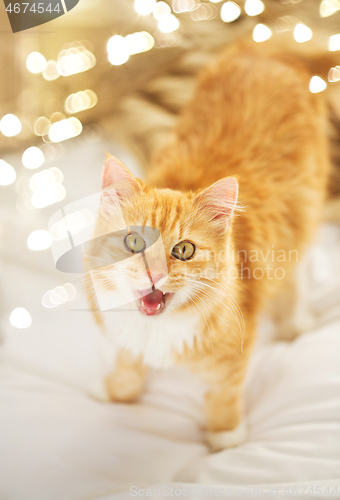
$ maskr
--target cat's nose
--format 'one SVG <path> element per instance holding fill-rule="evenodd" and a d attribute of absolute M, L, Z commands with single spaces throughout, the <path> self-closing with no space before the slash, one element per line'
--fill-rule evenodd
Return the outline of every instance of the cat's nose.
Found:
<path fill-rule="evenodd" d="M 162 282 L 163 284 L 165 280 L 167 276 L 167 275 L 163 273 L 152 272 L 149 270 L 148 269 L 148 274 L 150 279 L 156 287 L 157 285 L 160 286 L 161 286 Z"/>

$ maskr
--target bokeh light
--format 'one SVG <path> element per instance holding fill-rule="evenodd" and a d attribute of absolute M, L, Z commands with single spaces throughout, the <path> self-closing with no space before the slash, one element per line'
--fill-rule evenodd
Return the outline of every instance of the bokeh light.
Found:
<path fill-rule="evenodd" d="M 0 185 L 2 186 L 6 186 L 10 185 L 15 182 L 16 178 L 16 172 L 14 168 L 8 163 L 0 158 Z"/>
<path fill-rule="evenodd" d="M 313 93 L 319 93 L 325 90 L 327 86 L 327 84 L 321 77 L 317 76 L 313 76 L 310 81 L 309 88 L 310 92 Z"/>
<path fill-rule="evenodd" d="M 22 128 L 22 126 L 21 122 L 18 117 L 12 114 L 7 114 L 1 119 L 0 124 L 0 129 L 3 135 L 4 135 L 8 137 L 12 137 L 17 135 L 21 132 Z"/>
<path fill-rule="evenodd" d="M 70 114 L 76 113 L 85 110 L 89 109 L 95 106 L 98 102 L 98 98 L 95 92 L 90 89 L 86 89 L 88 90 L 78 92 L 74 94 L 72 94 L 66 99 L 64 107 L 66 112 Z"/>
<path fill-rule="evenodd" d="M 320 12 L 320 16 L 323 18 L 328 17 L 334 14 L 338 11 L 340 10 L 340 1 L 338 0 L 322 0 L 320 4 L 320 9 L 319 7 Z"/>
<path fill-rule="evenodd" d="M 51 124 L 50 120 L 48 118 L 44 117 L 40 117 L 35 121 L 34 126 L 34 133 L 39 136 L 41 136 L 45 135 L 46 128 L 47 130 Z"/>
<path fill-rule="evenodd" d="M 44 56 L 40 53 L 36 51 L 29 54 L 26 60 L 26 66 L 29 71 L 34 74 L 38 74 L 43 72 L 46 66 L 46 60 Z"/>
<path fill-rule="evenodd" d="M 42 151 L 37 147 L 28 147 L 24 152 L 22 156 L 22 162 L 24 166 L 28 169 L 34 169 L 38 168 L 42 166 L 44 162 L 44 155 Z"/>
<path fill-rule="evenodd" d="M 96 63 L 96 59 L 93 53 L 88 50 L 81 42 L 77 42 L 70 48 L 66 48 L 61 51 L 58 56 L 57 65 L 57 70 L 60 75 L 65 77 L 87 71 L 94 67 Z"/>
<path fill-rule="evenodd" d="M 260 0 L 246 0 L 245 5 L 245 11 L 247 15 L 252 16 L 256 16 L 260 14 L 264 11 L 265 7 L 264 3 Z"/>
<path fill-rule="evenodd" d="M 336 51 L 340 50 L 340 33 L 331 36 L 328 41 L 328 49 L 331 51 Z"/>
<path fill-rule="evenodd" d="M 206 4 L 201 4 L 192 12 L 191 13 L 191 19 L 194 21 L 200 21 L 209 20 L 215 18 L 217 15 L 217 9 L 215 5 L 210 5 L 212 4 L 204 3 Z"/>
<path fill-rule="evenodd" d="M 180 13 L 193 11 L 197 6 L 197 1 L 195 0 L 173 0 L 172 5 L 172 10 L 176 13 Z"/>
<path fill-rule="evenodd" d="M 126 36 L 125 39 L 127 43 L 127 47 L 128 49 L 129 55 L 133 55 L 137 54 L 151 50 L 154 46 L 154 39 L 150 33 L 144 31 L 142 32 L 137 32 Z"/>
<path fill-rule="evenodd" d="M 10 315 L 10 316 L 9 320 L 12 326 L 19 329 L 24 329 L 30 327 L 32 323 L 32 319 L 30 314 L 26 309 L 22 307 L 17 307 L 19 308 L 14 309 Z"/>
<path fill-rule="evenodd" d="M 75 287 L 72 283 L 67 283 L 62 286 L 58 286 L 52 290 L 47 291 L 44 295 L 42 299 L 42 305 L 47 308 L 53 308 L 66 302 L 71 301 L 75 299 L 77 295 L 77 291 Z"/>
<path fill-rule="evenodd" d="M 53 60 L 48 60 L 50 61 L 47 61 L 46 65 L 43 71 L 43 75 L 44 79 L 48 81 L 52 81 L 58 79 L 60 76 L 59 71 L 58 73 L 57 61 Z"/>
<path fill-rule="evenodd" d="M 57 143 L 70 139 L 77 136 L 82 132 L 83 128 L 81 123 L 75 116 L 70 118 L 61 120 L 54 123 L 51 126 L 48 134 L 50 141 Z"/>
<path fill-rule="evenodd" d="M 163 1 L 161 0 L 157 2 L 155 7 L 153 10 L 153 15 L 156 20 L 159 20 L 160 17 L 165 14 L 169 14 L 171 13 L 171 9 L 169 5 Z"/>
<path fill-rule="evenodd" d="M 267 26 L 263 24 L 258 24 L 254 27 L 252 35 L 254 41 L 259 43 L 263 42 L 267 40 L 272 36 L 272 32 L 270 28 Z"/>
<path fill-rule="evenodd" d="M 156 6 L 156 0 L 135 0 L 134 3 L 134 7 L 137 13 L 141 15 L 147 15 L 152 13 Z"/>
<path fill-rule="evenodd" d="M 178 29 L 179 25 L 179 22 L 177 18 L 172 14 L 163 14 L 158 20 L 158 29 L 164 33 L 170 33 Z"/>
<path fill-rule="evenodd" d="M 336 67 L 331 68 L 329 72 L 328 77 L 329 82 L 333 82 L 334 83 L 340 81 L 340 66 L 336 66 Z"/>
<path fill-rule="evenodd" d="M 41 251 L 50 248 L 51 244 L 51 238 L 50 233 L 46 230 L 34 230 L 29 236 L 27 240 L 27 245 L 30 250 L 37 251 Z"/>
<path fill-rule="evenodd" d="M 308 27 L 301 23 L 299 23 L 295 26 L 293 35 L 295 40 L 299 43 L 303 43 L 309 41 L 312 37 L 312 30 Z"/>
<path fill-rule="evenodd" d="M 91 211 L 87 209 L 83 209 L 83 210 L 75 212 L 65 217 L 60 221 L 53 224 L 50 229 L 50 234 L 53 241 L 59 241 L 64 239 L 68 237 L 68 233 L 74 234 L 78 233 L 84 229 L 93 225 L 95 220 L 95 218 Z"/>
<path fill-rule="evenodd" d="M 228 23 L 232 22 L 236 20 L 240 17 L 241 13 L 241 9 L 238 4 L 232 1 L 228 1 L 222 5 L 220 16 L 221 15 L 222 22 L 223 21 L 227 23 Z"/>
<path fill-rule="evenodd" d="M 115 35 L 110 38 L 107 44 L 108 58 L 111 64 L 116 66 L 126 63 L 129 58 L 129 53 L 128 44 L 125 38 L 119 35 Z"/>

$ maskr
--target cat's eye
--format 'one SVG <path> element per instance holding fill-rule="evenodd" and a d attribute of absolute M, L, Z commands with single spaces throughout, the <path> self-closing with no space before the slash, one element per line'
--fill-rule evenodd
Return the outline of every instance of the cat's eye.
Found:
<path fill-rule="evenodd" d="M 143 251 L 146 247 L 146 245 L 144 239 L 137 233 L 130 233 L 124 238 L 124 243 L 126 247 L 130 252 L 134 253 L 138 253 Z"/>
<path fill-rule="evenodd" d="M 195 252 L 195 248 L 194 244 L 188 241 L 182 241 L 173 247 L 172 252 L 172 256 L 182 261 L 185 261 L 190 260 L 193 256 Z"/>

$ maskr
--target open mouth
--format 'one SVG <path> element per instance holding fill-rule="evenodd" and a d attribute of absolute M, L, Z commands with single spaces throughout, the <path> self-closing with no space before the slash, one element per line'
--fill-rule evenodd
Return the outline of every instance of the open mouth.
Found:
<path fill-rule="evenodd" d="M 150 316 L 154 315 L 159 314 L 164 310 L 166 306 L 172 298 L 174 294 L 172 293 L 165 293 L 160 290 L 154 289 L 152 292 L 144 295 L 144 291 L 137 291 L 141 298 L 137 299 L 138 309 L 142 314 Z"/>

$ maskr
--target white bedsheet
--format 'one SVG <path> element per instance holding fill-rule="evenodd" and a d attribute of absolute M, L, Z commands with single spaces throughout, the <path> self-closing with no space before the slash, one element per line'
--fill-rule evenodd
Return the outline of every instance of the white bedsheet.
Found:
<path fill-rule="evenodd" d="M 249 429 L 249 440 L 237 448 L 211 454 L 204 443 L 202 402 L 204 389 L 196 377 L 182 369 L 160 370 L 150 374 L 145 394 L 139 403 L 132 405 L 102 403 L 88 396 L 88 390 L 113 354 L 87 314 L 62 309 L 44 310 L 41 305 L 29 330 L 16 331 L 3 319 L 6 341 L 0 350 L 0 500 L 113 500 L 147 496 L 147 488 L 156 489 L 154 498 L 159 498 L 157 490 L 163 488 L 163 497 L 185 498 L 238 497 L 242 496 L 288 498 L 297 492 L 303 498 L 335 498 L 340 496 L 340 227 L 328 225 L 321 229 L 318 241 L 310 250 L 304 269 L 306 285 L 303 299 L 312 320 L 312 329 L 291 343 L 259 343 L 250 366 L 246 389 L 246 412 Z M 22 279 L 22 270 L 12 267 L 5 278 L 19 284 L 16 295 L 29 301 L 33 282 L 35 292 L 42 294 L 50 288 L 50 278 L 43 274 Z M 260 337 L 268 329 L 268 325 L 261 328 Z M 103 349 L 106 353 L 105 364 L 100 353 Z"/>

